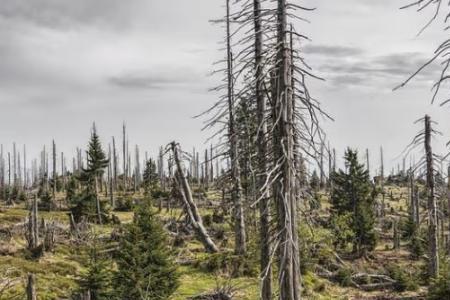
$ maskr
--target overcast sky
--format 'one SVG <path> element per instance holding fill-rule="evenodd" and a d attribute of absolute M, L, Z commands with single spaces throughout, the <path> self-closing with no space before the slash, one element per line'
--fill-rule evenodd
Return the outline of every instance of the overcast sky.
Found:
<path fill-rule="evenodd" d="M 207 76 L 213 69 L 212 63 L 222 57 L 219 42 L 223 35 L 220 27 L 211 25 L 208 21 L 223 15 L 223 0 L 76 0 L 0 0 L 0 142 L 8 146 L 14 141 L 21 145 L 26 143 L 34 155 L 54 138 L 60 151 L 72 154 L 76 146 L 85 146 L 89 137 L 90 124 L 95 121 L 103 140 L 108 143 L 111 136 L 120 137 L 122 121 L 127 122 L 131 144 L 139 144 L 142 149 L 154 154 L 158 147 L 176 139 L 186 148 L 202 144 L 210 133 L 201 132 L 202 120 L 192 118 L 213 104 L 218 96 L 207 91 L 218 83 L 218 78 Z M 310 0 L 302 2 L 318 9 L 305 15 L 312 23 L 299 23 L 297 29 L 308 35 L 312 41 L 304 45 L 305 56 L 317 75 L 324 77 L 326 82 L 311 82 L 311 92 L 321 100 L 324 109 L 334 117 L 335 121 L 324 123 L 328 136 L 340 155 L 345 147 L 369 148 L 378 161 L 378 148 L 383 144 L 388 165 L 397 164 L 394 160 L 419 129 L 413 122 L 427 113 L 439 122 L 439 128 L 450 140 L 450 109 L 430 105 L 431 80 L 439 75 L 439 69 L 433 66 L 403 90 L 392 92 L 392 88 L 402 82 L 426 60 L 443 37 L 441 32 L 442 24 L 437 23 L 420 36 L 415 36 L 427 18 L 412 11 L 398 10 L 406 1 L 388 0 Z M 445 139 L 436 141 L 436 148 L 442 151 Z"/>

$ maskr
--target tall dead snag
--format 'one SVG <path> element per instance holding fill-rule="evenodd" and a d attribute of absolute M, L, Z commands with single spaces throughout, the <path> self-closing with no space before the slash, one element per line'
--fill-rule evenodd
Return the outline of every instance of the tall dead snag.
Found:
<path fill-rule="evenodd" d="M 127 153 L 126 148 L 127 150 L 126 135 L 126 126 L 124 122 L 123 125 L 123 141 L 122 148 L 123 156 L 123 188 L 124 192 L 127 191 Z"/>
<path fill-rule="evenodd" d="M 369 149 L 366 149 L 366 166 L 369 173 L 370 175 L 370 162 Z"/>
<path fill-rule="evenodd" d="M 114 189 L 116 192 L 117 188 L 117 173 L 118 161 L 116 151 L 116 147 L 115 138 L 113 135 L 112 139 L 113 151 L 113 175 Z"/>
<path fill-rule="evenodd" d="M 447 208 L 450 213 L 450 164 L 448 167 L 447 184 L 447 194 L 448 208 Z M 449 232 L 447 248 L 448 248 L 446 252 L 450 254 L 450 214 L 449 215 L 449 225 L 448 223 L 449 228 Z"/>
<path fill-rule="evenodd" d="M 430 117 L 426 114 L 425 119 L 425 128 L 424 137 L 426 161 L 426 181 L 428 204 L 428 214 L 429 218 L 428 223 L 429 251 L 430 262 L 429 263 L 429 270 L 430 276 L 437 278 L 439 271 L 438 241 L 437 214 L 435 194 L 434 162 L 434 159 L 431 144 L 432 130 Z"/>
<path fill-rule="evenodd" d="M 439 275 L 439 260 L 438 227 L 438 221 L 435 191 L 435 179 L 436 173 L 435 162 L 443 159 L 441 157 L 433 153 L 431 143 L 432 137 L 436 134 L 441 134 L 432 128 L 432 122 L 430 117 L 427 114 L 425 117 L 415 122 L 424 122 L 425 129 L 415 136 L 412 142 L 407 148 L 409 152 L 422 145 L 424 146 L 424 155 L 420 161 L 414 166 L 414 170 L 421 168 L 423 168 L 426 179 L 427 207 L 428 215 L 428 245 L 429 267 L 429 276 L 435 278 Z M 416 216 L 418 216 L 419 205 L 417 201 L 416 203 L 417 207 Z"/>
<path fill-rule="evenodd" d="M 61 152 L 61 182 L 62 180 L 61 190 L 63 191 L 65 190 L 66 182 L 66 166 L 65 157 L 63 152 Z"/>
<path fill-rule="evenodd" d="M 3 145 L 4 144 L 0 145 L 0 186 L 2 194 L 1 193 L 1 198 L 2 200 L 6 200 L 6 196 L 5 177 L 5 165 L 4 154 Z"/>
<path fill-rule="evenodd" d="M 28 248 L 29 250 L 33 250 L 37 248 L 39 245 L 39 235 L 38 214 L 38 209 L 37 196 L 34 196 L 30 210 L 29 217 L 27 234 Z"/>
<path fill-rule="evenodd" d="M 294 116 L 292 101 L 293 93 L 291 76 L 292 60 L 287 42 L 287 5 L 286 0 L 277 0 L 277 55 L 276 76 L 276 97 L 273 101 L 274 121 L 274 158 L 277 164 L 279 178 L 275 182 L 273 189 L 274 199 L 277 210 L 277 225 L 279 237 L 279 279 L 280 299 L 287 300 L 297 300 L 301 298 L 300 291 L 300 276 L 297 222 L 297 207 L 295 191 L 295 185 L 296 171 L 293 167 L 294 159 L 294 139 L 295 129 L 293 128 Z"/>
<path fill-rule="evenodd" d="M 233 64 L 233 56 L 231 47 L 230 4 L 230 0 L 226 0 L 226 35 L 227 57 L 227 93 L 228 115 L 229 154 L 231 165 L 232 194 L 231 196 L 234 207 L 235 233 L 235 254 L 240 255 L 245 254 L 247 249 L 246 242 L 246 237 L 244 211 L 242 200 L 241 176 L 239 160 L 239 145 L 238 134 L 235 130 L 235 110 Z"/>
<path fill-rule="evenodd" d="M 270 225 L 270 213 L 269 194 L 267 189 L 265 189 L 265 184 L 267 177 L 268 168 L 267 164 L 268 146 L 267 144 L 266 99 L 264 95 L 264 81 L 263 58 L 263 33 L 261 15 L 262 9 L 260 0 L 254 0 L 253 7 L 255 42 L 254 48 L 255 52 L 255 94 L 257 105 L 257 119 L 258 123 L 257 138 L 257 158 L 258 168 L 257 189 L 260 193 L 258 196 L 259 200 L 260 224 L 261 261 L 260 263 L 262 283 L 261 286 L 261 300 L 270 300 L 272 297 L 272 273 L 271 262 Z"/>
<path fill-rule="evenodd" d="M 411 219 L 417 227 L 420 223 L 419 220 L 419 199 L 418 190 L 415 184 L 415 179 L 414 170 L 411 168 L 409 171 L 409 187 L 410 193 Z"/>
<path fill-rule="evenodd" d="M 52 160 L 53 164 L 52 177 L 53 181 L 52 194 L 52 198 L 55 206 L 56 204 L 56 200 L 57 184 L 57 180 L 56 161 L 56 145 L 54 139 L 52 142 Z"/>
<path fill-rule="evenodd" d="M 110 201 L 110 204 L 113 209 L 115 208 L 115 202 L 113 188 L 113 163 L 114 159 L 112 158 L 111 145 L 109 145 L 108 148 L 108 159 L 109 161 L 107 170 L 108 178 L 108 185 Z"/>
<path fill-rule="evenodd" d="M 384 187 L 385 183 L 384 173 L 384 160 L 383 147 L 380 147 L 380 175 L 381 191 L 382 199 L 381 208 L 381 212 L 380 216 L 383 217 L 385 216 L 385 191 Z"/>
<path fill-rule="evenodd" d="M 180 186 L 180 191 L 186 212 L 188 215 L 191 223 L 195 230 L 197 235 L 207 251 L 213 253 L 219 252 L 218 248 L 210 237 L 207 231 L 203 225 L 201 216 L 193 198 L 192 193 L 181 162 L 180 158 L 180 154 L 179 145 L 173 141 L 170 145 L 170 148 L 173 154 L 173 158 L 175 162 L 176 168 L 175 178 Z"/>
<path fill-rule="evenodd" d="M 35 287 L 35 275 L 30 273 L 27 278 L 27 285 L 26 289 L 27 295 L 27 300 L 37 300 L 36 288 Z"/>
<path fill-rule="evenodd" d="M 7 204 L 10 205 L 14 205 L 14 202 L 11 196 L 11 156 L 9 151 L 8 153 L 8 187 L 7 200 Z"/>
<path fill-rule="evenodd" d="M 24 190 L 27 190 L 28 186 L 27 162 L 26 159 L 26 146 L 24 143 L 23 148 L 23 172 L 24 176 L 23 185 Z"/>

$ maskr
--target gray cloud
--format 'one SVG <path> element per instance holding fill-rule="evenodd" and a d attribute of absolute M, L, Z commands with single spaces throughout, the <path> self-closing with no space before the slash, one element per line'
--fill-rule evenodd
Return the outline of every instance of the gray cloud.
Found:
<path fill-rule="evenodd" d="M 195 90 L 205 84 L 205 78 L 200 75 L 195 69 L 184 67 L 176 68 L 172 66 L 159 66 L 150 71 L 138 71 L 128 72 L 108 78 L 107 81 L 112 85 L 123 88 L 136 89 L 158 90 L 171 89 Z"/>
<path fill-rule="evenodd" d="M 329 45 L 318 45 L 308 44 L 303 48 L 303 52 L 307 54 L 316 55 L 335 56 L 348 57 L 346 56 L 360 55 L 364 53 L 364 50 L 360 49 L 361 48 L 343 46 Z"/>
<path fill-rule="evenodd" d="M 25 0 L 5 0 L 0 7 L 0 16 L 6 19 L 13 20 L 18 20 L 35 23 L 40 26 L 62 29 L 74 26 L 84 26 L 92 24 L 111 25 L 116 25 L 117 29 L 129 23 L 133 12 L 137 4 L 141 0 L 129 0 L 127 1 L 117 0 L 35 0 L 31 1 Z"/>
<path fill-rule="evenodd" d="M 363 51 L 359 51 L 348 48 L 319 46 L 313 54 L 319 58 L 314 60 L 314 64 L 321 76 L 324 77 L 336 87 L 347 87 L 357 86 L 364 88 L 380 88 L 391 89 L 405 80 L 427 61 L 429 58 L 426 54 L 417 52 L 392 53 L 387 55 L 369 56 Z M 430 65 L 416 76 L 419 84 L 429 84 L 429 81 L 435 79 L 439 75 L 440 67 L 438 63 Z"/>

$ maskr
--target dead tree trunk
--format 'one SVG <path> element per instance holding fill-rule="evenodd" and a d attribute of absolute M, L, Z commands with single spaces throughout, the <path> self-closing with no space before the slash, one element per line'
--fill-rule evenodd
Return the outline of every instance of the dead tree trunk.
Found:
<path fill-rule="evenodd" d="M 108 167 L 107 171 L 108 175 L 108 186 L 109 190 L 110 204 L 113 210 L 115 207 L 114 195 L 113 190 L 113 162 L 111 150 L 111 146 L 109 143 L 108 152 Z"/>
<path fill-rule="evenodd" d="M 127 162 L 126 143 L 126 126 L 124 122 L 123 127 L 123 189 L 125 193 L 127 189 Z"/>
<path fill-rule="evenodd" d="M 113 170 L 114 186 L 114 190 L 117 191 L 117 168 L 118 162 L 116 150 L 115 138 L 113 137 L 112 136 L 113 150 Z"/>
<path fill-rule="evenodd" d="M 382 200 L 381 207 L 381 217 L 384 217 L 385 215 L 385 197 L 384 180 L 385 182 L 384 175 L 384 160 L 383 149 L 381 146 L 380 151 L 380 158 L 381 162 L 380 171 L 381 189 Z"/>
<path fill-rule="evenodd" d="M 184 173 L 183 169 L 179 155 L 178 145 L 174 142 L 171 143 L 171 148 L 173 155 L 174 160 L 177 168 L 175 177 L 178 182 L 178 186 L 181 186 L 180 190 L 182 197 L 182 199 L 185 205 L 186 211 L 199 238 L 208 252 L 215 253 L 219 251 L 218 247 L 214 243 L 203 225 L 201 216 L 198 211 L 198 209 L 194 201 L 191 190 L 186 177 Z"/>
<path fill-rule="evenodd" d="M 396 250 L 400 249 L 400 236 L 398 228 L 398 220 L 395 219 L 393 223 L 393 246 L 394 250 Z"/>
<path fill-rule="evenodd" d="M 23 186 L 24 190 L 27 190 L 28 186 L 27 170 L 26 155 L 26 145 L 24 145 L 23 148 L 23 175 L 24 173 Z"/>
<path fill-rule="evenodd" d="M 257 104 L 257 118 L 258 122 L 257 141 L 258 171 L 259 174 L 257 184 L 257 189 L 260 193 L 258 196 L 259 200 L 260 218 L 261 260 L 260 266 L 262 283 L 261 286 L 261 300 L 270 300 L 272 297 L 272 270 L 270 262 L 271 253 L 270 232 L 270 214 L 269 195 L 268 191 L 264 186 L 266 181 L 268 169 L 267 166 L 267 134 L 266 111 L 266 100 L 264 94 L 263 55 L 263 37 L 261 17 L 261 4 L 260 0 L 254 0 L 254 21 L 255 43 L 255 93 Z"/>
<path fill-rule="evenodd" d="M 8 153 L 8 188 L 7 201 L 8 205 L 13 205 L 14 203 L 13 199 L 11 197 L 11 156 L 9 151 Z"/>
<path fill-rule="evenodd" d="M 324 145 L 322 141 L 321 145 L 320 150 L 319 156 L 320 155 L 319 167 L 320 175 L 320 187 L 323 188 L 325 187 L 325 182 L 324 165 Z"/>
<path fill-rule="evenodd" d="M 2 200 L 6 200 L 6 196 L 5 179 L 5 165 L 4 156 L 3 145 L 1 145 L 0 154 L 0 186 L 2 194 L 1 197 Z"/>
<path fill-rule="evenodd" d="M 239 161 L 238 134 L 235 130 L 234 99 L 233 57 L 231 49 L 230 11 L 230 0 L 226 0 L 226 5 L 227 15 L 226 19 L 227 47 L 227 88 L 228 112 L 229 116 L 228 121 L 228 128 L 230 152 L 229 154 L 231 162 L 232 190 L 232 202 L 234 206 L 235 234 L 235 255 L 241 255 L 245 254 L 247 250 L 246 241 L 245 221 L 244 216 L 244 209 L 242 201 L 242 193 L 240 167 Z"/>
<path fill-rule="evenodd" d="M 28 274 L 27 283 L 27 289 L 26 287 L 27 294 L 27 300 L 37 300 L 36 290 L 35 285 L 35 278 L 34 274 L 30 274 L 32 273 Z"/>
<path fill-rule="evenodd" d="M 274 100 L 274 120 L 277 120 L 274 130 L 274 150 L 275 160 L 277 163 L 279 178 L 274 185 L 274 194 L 277 211 L 279 242 L 279 286 L 280 292 L 279 299 L 286 300 L 297 300 L 301 298 L 300 291 L 299 256 L 297 234 L 297 208 L 295 190 L 295 174 L 296 170 L 293 169 L 294 157 L 294 147 L 293 108 L 292 102 L 293 92 L 291 84 L 291 71 L 292 65 L 289 48 L 286 41 L 287 25 L 287 5 L 286 0 L 278 0 L 277 13 L 278 28 L 277 33 L 277 60 L 276 97 Z"/>
<path fill-rule="evenodd" d="M 101 226 L 102 223 L 102 217 L 101 212 L 100 199 L 99 195 L 98 180 L 99 179 L 97 175 L 94 176 L 95 191 L 96 207 L 97 211 L 97 215 L 98 221 Z"/>
<path fill-rule="evenodd" d="M 64 154 L 65 153 L 61 152 L 61 171 L 62 187 L 62 191 L 65 191 L 66 185 L 66 164 Z"/>
<path fill-rule="evenodd" d="M 434 161 L 431 143 L 432 128 L 431 127 L 431 119 L 427 114 L 425 117 L 425 144 L 426 166 L 426 182 L 428 202 L 428 226 L 429 248 L 429 275 L 432 277 L 437 278 L 439 271 L 438 241 L 437 217 L 436 202 L 434 191 L 435 187 L 434 171 L 434 167 L 433 165 Z"/>
<path fill-rule="evenodd" d="M 369 173 L 370 175 L 370 160 L 369 153 L 369 149 L 366 149 L 366 162 L 367 170 Z"/>
<path fill-rule="evenodd" d="M 56 164 L 56 145 L 54 139 L 52 142 L 52 162 L 53 167 L 52 174 L 53 181 L 52 198 L 54 203 L 55 206 L 57 202 L 56 199 L 57 185 Z M 61 207 L 60 208 L 61 210 Z"/>
<path fill-rule="evenodd" d="M 32 204 L 30 209 L 28 225 L 28 232 L 27 236 L 28 244 L 28 250 L 32 250 L 36 249 L 39 245 L 39 235 L 38 214 L 38 209 L 37 196 L 35 195 L 32 201 Z"/>
<path fill-rule="evenodd" d="M 450 164 L 448 167 L 448 176 L 447 189 L 448 207 L 448 211 L 450 212 Z M 447 250 L 450 255 L 450 214 L 449 215 L 449 231 L 448 242 L 447 244 L 448 250 Z"/>

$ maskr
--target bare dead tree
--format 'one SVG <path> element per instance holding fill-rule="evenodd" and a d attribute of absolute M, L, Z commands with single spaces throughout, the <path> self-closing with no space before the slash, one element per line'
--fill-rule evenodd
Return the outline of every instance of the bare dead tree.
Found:
<path fill-rule="evenodd" d="M 430 116 L 426 115 L 425 117 L 415 122 L 417 123 L 422 122 L 424 123 L 424 129 L 419 132 L 407 148 L 407 154 L 422 144 L 424 147 L 424 155 L 420 161 L 414 166 L 414 170 L 419 170 L 423 169 L 426 179 L 427 202 L 428 206 L 428 241 L 429 263 L 429 276 L 436 278 L 439 274 L 439 254 L 438 231 L 438 220 L 435 187 L 435 178 L 438 168 L 435 164 L 443 159 L 443 158 L 433 153 L 431 142 L 433 136 L 441 133 L 432 127 L 433 122 L 431 120 Z"/>
<path fill-rule="evenodd" d="M 369 149 L 366 149 L 366 166 L 369 173 L 370 175 L 370 162 Z"/>
<path fill-rule="evenodd" d="M 53 171 L 53 176 L 52 174 L 53 184 L 52 195 L 53 201 L 55 204 L 56 206 L 56 200 L 57 184 L 57 180 L 56 161 L 56 145 L 54 139 L 52 142 L 52 153 Z"/>
<path fill-rule="evenodd" d="M 27 300 L 37 300 L 37 296 L 36 292 L 35 283 L 36 282 L 35 275 L 30 273 L 27 278 L 27 285 L 26 289 L 27 293 Z"/>
<path fill-rule="evenodd" d="M 110 202 L 110 204 L 113 210 L 115 207 L 114 189 L 113 178 L 113 172 L 114 174 L 113 168 L 114 160 L 112 156 L 113 155 L 111 151 L 111 146 L 109 143 L 108 150 L 108 166 L 107 171 L 108 183 Z"/>
<path fill-rule="evenodd" d="M 260 213 L 261 264 L 260 264 L 262 281 L 261 288 L 261 300 L 270 300 L 272 297 L 272 275 L 271 258 L 270 219 L 270 201 L 268 190 L 264 188 L 267 177 L 268 168 L 267 157 L 268 159 L 267 120 L 267 109 L 266 104 L 267 100 L 264 94 L 264 71 L 263 66 L 264 62 L 263 51 L 264 43 L 263 39 L 262 9 L 261 0 L 253 0 L 254 33 L 255 37 L 254 43 L 255 59 L 255 95 L 257 106 L 257 120 L 258 124 L 257 137 L 258 176 L 257 187 L 259 194 L 257 195 L 260 200 L 259 207 Z"/>
<path fill-rule="evenodd" d="M 431 119 L 427 114 L 425 117 L 425 127 L 424 138 L 426 157 L 426 181 L 428 201 L 429 225 L 429 230 L 428 228 L 429 236 L 430 267 L 429 269 L 430 275 L 437 279 L 439 272 L 438 235 L 437 230 L 437 212 L 436 201 L 434 191 L 435 187 L 434 160 L 433 153 L 431 145 L 431 138 L 432 134 Z"/>
<path fill-rule="evenodd" d="M 13 199 L 11 197 L 11 156 L 9 151 L 8 153 L 8 187 L 7 204 L 9 205 L 13 205 L 14 203 Z"/>
<path fill-rule="evenodd" d="M 213 253 L 220 251 L 218 248 L 210 237 L 207 231 L 203 225 L 202 219 L 192 195 L 192 192 L 188 183 L 183 166 L 182 166 L 180 154 L 181 152 L 177 143 L 173 142 L 169 146 L 172 152 L 174 161 L 176 166 L 176 175 L 175 177 L 178 183 L 181 188 L 180 191 L 186 212 L 188 215 L 191 223 L 195 230 L 197 235 L 207 251 Z"/>
<path fill-rule="evenodd" d="M 124 193 L 127 189 L 127 153 L 126 148 L 127 150 L 126 135 L 126 126 L 124 122 L 123 125 L 123 141 L 122 139 L 123 145 L 122 153 L 123 151 L 123 185 Z"/>
<path fill-rule="evenodd" d="M 27 190 L 28 186 L 27 169 L 27 163 L 26 150 L 26 146 L 24 143 L 23 148 L 23 171 L 24 177 L 23 184 L 24 190 Z"/>
<path fill-rule="evenodd" d="M 231 36 L 245 35 L 232 47 L 237 50 L 233 56 L 233 73 L 222 87 L 229 87 L 231 81 L 234 89 L 234 102 L 254 101 L 257 123 L 256 148 L 258 148 L 258 139 L 263 135 L 266 146 L 266 157 L 258 161 L 258 174 L 262 170 L 264 181 L 259 189 L 257 202 L 260 206 L 260 219 L 262 202 L 267 195 L 273 196 L 276 224 L 272 233 L 273 245 L 269 259 L 270 264 L 274 261 L 274 256 L 278 254 L 278 283 L 280 299 L 297 300 L 301 298 L 300 289 L 300 267 L 298 243 L 298 203 L 301 195 L 298 183 L 298 159 L 301 152 L 317 160 L 319 152 L 315 149 L 317 137 L 323 142 L 323 133 L 319 127 L 318 116 L 324 114 L 318 102 L 311 97 L 305 83 L 307 77 L 313 77 L 303 59 L 299 49 L 295 49 L 292 37 L 299 39 L 306 39 L 304 35 L 297 33 L 293 27 L 288 26 L 288 19 L 293 18 L 302 18 L 295 15 L 295 11 L 306 11 L 310 10 L 285 0 L 271 1 L 252 1 L 239 1 L 241 7 L 232 14 L 232 22 L 238 26 Z M 208 112 L 214 111 L 214 116 L 209 120 L 207 128 L 223 123 L 229 112 L 227 98 L 223 97 Z M 266 111 L 262 110 L 256 92 L 258 88 L 264 98 L 264 104 L 268 104 Z M 261 33 L 264 41 L 254 42 Z M 261 44 L 259 62 L 256 49 Z M 266 134 L 261 134 L 263 125 L 267 126 Z M 228 26 L 230 22 L 230 13 L 228 13 Z M 255 29 L 258 25 L 258 20 L 261 30 Z M 218 131 L 223 133 L 226 128 Z"/>
<path fill-rule="evenodd" d="M 39 235 L 38 214 L 38 207 L 37 196 L 35 195 L 32 201 L 32 204 L 30 210 L 28 224 L 27 232 L 28 250 L 32 250 L 36 249 L 39 245 Z"/>
<path fill-rule="evenodd" d="M 117 186 L 118 182 L 117 178 L 118 168 L 118 159 L 116 149 L 115 137 L 113 135 L 112 139 L 113 151 L 113 166 L 114 190 L 117 191 Z"/>
<path fill-rule="evenodd" d="M 382 199 L 381 208 L 381 212 L 380 216 L 383 217 L 385 216 L 385 177 L 384 162 L 384 158 L 383 147 L 380 147 L 380 173 L 381 193 Z"/>
<path fill-rule="evenodd" d="M 449 71 L 450 63 L 450 38 L 440 43 L 432 55 L 431 58 L 422 65 L 406 80 L 394 89 L 395 90 L 399 89 L 405 86 L 422 73 L 427 68 L 434 64 L 439 64 L 442 68 L 439 76 L 432 86 L 433 95 L 431 100 L 433 104 L 438 97 L 440 91 L 446 82 L 450 80 L 450 75 Z M 423 12 L 430 8 L 433 12 L 431 17 L 425 25 L 419 31 L 418 35 L 420 35 L 434 22 L 441 17 L 444 25 L 443 30 L 446 31 L 449 27 L 448 25 L 450 21 L 450 2 L 446 2 L 442 0 L 415 0 L 409 4 L 400 8 L 403 9 L 416 8 L 417 12 Z M 449 103 L 450 99 L 447 95 L 441 103 L 441 106 Z"/>
<path fill-rule="evenodd" d="M 4 144 L 0 145 L 0 187 L 2 191 L 1 198 L 2 196 L 2 200 L 6 200 L 6 196 L 5 177 L 5 165 L 4 152 L 3 145 Z"/>
<path fill-rule="evenodd" d="M 232 35 L 231 28 L 232 16 L 230 4 L 230 0 L 226 0 L 226 15 L 224 19 L 215 22 L 225 23 L 226 35 L 225 41 L 226 49 L 225 68 L 221 70 L 225 74 L 224 84 L 214 89 L 219 90 L 225 89 L 226 92 L 213 107 L 203 114 L 211 113 L 217 109 L 212 118 L 208 120 L 205 128 L 211 128 L 218 124 L 226 125 L 218 131 L 217 136 L 225 133 L 226 141 L 226 145 L 224 153 L 230 158 L 231 165 L 230 176 L 232 188 L 231 189 L 231 200 L 233 204 L 235 240 L 235 254 L 240 255 L 245 254 L 247 250 L 245 221 L 243 201 L 242 197 L 241 174 L 239 155 L 239 134 L 236 127 L 236 97 L 235 92 L 234 57 L 232 50 Z"/>

